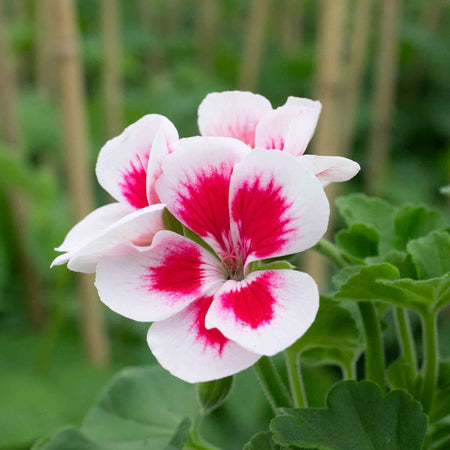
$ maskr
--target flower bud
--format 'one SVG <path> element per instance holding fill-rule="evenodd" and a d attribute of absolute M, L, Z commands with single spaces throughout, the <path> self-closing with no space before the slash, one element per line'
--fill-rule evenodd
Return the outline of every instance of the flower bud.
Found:
<path fill-rule="evenodd" d="M 233 377 L 231 376 L 226 378 L 200 383 L 198 385 L 198 399 L 201 406 L 201 410 L 203 414 L 208 414 L 222 405 L 225 401 L 231 392 L 233 384 Z"/>

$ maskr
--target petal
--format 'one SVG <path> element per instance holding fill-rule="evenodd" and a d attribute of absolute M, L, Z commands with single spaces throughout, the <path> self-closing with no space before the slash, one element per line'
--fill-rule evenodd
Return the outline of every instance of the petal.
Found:
<path fill-rule="evenodd" d="M 341 182 L 346 181 L 354 177 L 360 170 L 360 165 L 356 162 L 344 157 L 333 156 L 303 155 L 298 158 L 321 182 L 323 186 L 325 186 L 332 182 Z"/>
<path fill-rule="evenodd" d="M 272 110 L 270 102 L 263 96 L 249 92 L 235 91 L 226 91 L 219 93 L 212 93 L 208 94 L 199 106 L 198 115 L 198 122 L 200 133 L 204 136 L 208 136 L 231 137 L 236 138 L 253 147 L 254 145 L 255 130 L 258 122 L 265 114 Z"/>
<path fill-rule="evenodd" d="M 265 115 L 258 124 L 255 133 L 255 146 L 262 148 L 283 150 L 297 156 L 303 154 L 314 133 L 321 110 L 321 102 L 307 99 L 290 97 L 284 106 L 280 107 Z"/>
<path fill-rule="evenodd" d="M 243 162 L 236 165 L 231 179 L 230 190 L 230 207 L 232 236 L 236 246 L 241 249 L 241 257 L 247 264 L 251 261 L 299 252 L 311 247 L 321 238 L 327 229 L 329 214 L 329 204 L 323 189 L 316 177 L 293 156 L 279 151 L 254 150 Z"/>
<path fill-rule="evenodd" d="M 154 235 L 159 231 L 164 229 L 162 214 L 165 205 L 158 204 L 149 206 L 133 212 L 112 224 L 76 251 L 71 254 L 68 265 L 68 269 L 79 272 L 90 273 L 95 272 L 98 261 L 104 256 L 123 245 L 129 244 L 133 244 L 137 246 L 150 246 Z"/>
<path fill-rule="evenodd" d="M 100 185 L 116 199 L 120 201 L 125 201 L 137 209 L 148 206 L 146 183 L 146 177 L 149 155 L 152 148 L 153 141 L 159 129 L 163 129 L 166 140 L 169 145 L 178 140 L 178 134 L 173 124 L 165 117 L 155 114 L 145 116 L 125 129 L 122 134 L 108 141 L 100 151 L 96 167 L 96 173 Z"/>
<path fill-rule="evenodd" d="M 169 153 L 169 149 L 162 128 L 157 133 L 153 142 L 152 149 L 149 157 L 147 175 L 147 197 L 150 204 L 157 204 L 161 202 L 156 192 L 155 187 L 156 182 L 162 172 L 162 163 Z"/>
<path fill-rule="evenodd" d="M 263 355 L 273 355 L 287 348 L 303 335 L 314 321 L 319 305 L 319 295 L 316 283 L 310 276 L 304 273 L 292 270 L 271 270 L 251 272 L 243 281 L 228 280 L 214 296 L 214 300 L 206 316 L 206 328 L 217 328 L 227 337 L 250 351 Z"/>
<path fill-rule="evenodd" d="M 111 256 L 101 259 L 97 266 L 96 284 L 101 301 L 114 311 L 126 317 L 139 321 L 154 321 L 166 319 L 180 311 L 202 295 L 209 289 L 224 280 L 223 268 L 215 257 L 193 241 L 169 231 L 163 230 L 156 234 L 150 249 L 142 252 L 130 248 L 126 254 Z"/>
<path fill-rule="evenodd" d="M 149 346 L 159 363 L 173 375 L 191 383 L 202 382 L 226 377 L 252 366 L 261 356 L 250 352 L 228 339 L 216 328 L 207 330 L 204 323 L 206 314 L 213 299 L 212 295 L 206 295 L 193 302 L 185 309 L 169 319 L 154 323 L 150 328 L 147 339 Z"/>
<path fill-rule="evenodd" d="M 185 225 L 206 240 L 216 251 L 227 249 L 230 239 L 230 224 L 228 203 L 230 178 L 235 164 L 251 152 L 251 148 L 236 139 L 211 137 L 198 137 L 181 140 L 177 146 L 176 151 L 165 159 L 163 165 L 163 172 L 156 184 L 156 190 L 162 202 L 166 204 L 168 209 Z"/>
<path fill-rule="evenodd" d="M 126 204 L 120 203 L 113 203 L 99 208 L 95 210 L 74 226 L 69 232 L 60 246 L 54 249 L 57 251 L 66 252 L 72 252 L 77 250 L 96 236 L 110 225 L 133 211 L 133 208 Z M 51 264 L 54 265 L 62 264 L 65 262 L 62 254 Z"/>

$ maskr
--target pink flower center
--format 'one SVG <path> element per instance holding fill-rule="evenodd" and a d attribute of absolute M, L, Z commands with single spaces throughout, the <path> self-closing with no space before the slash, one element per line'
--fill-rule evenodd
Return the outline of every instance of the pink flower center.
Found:
<path fill-rule="evenodd" d="M 218 252 L 218 256 L 221 258 L 221 262 L 227 270 L 230 278 L 234 280 L 240 280 L 244 279 L 244 268 L 243 259 L 238 248 L 234 248 L 231 250 L 224 251 L 222 252 Z"/>

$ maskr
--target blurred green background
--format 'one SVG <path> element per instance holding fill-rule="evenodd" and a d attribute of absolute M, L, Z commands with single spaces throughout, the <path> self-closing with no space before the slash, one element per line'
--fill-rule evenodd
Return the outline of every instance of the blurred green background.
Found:
<path fill-rule="evenodd" d="M 330 197 L 356 191 L 379 195 L 394 203 L 424 202 L 442 210 L 448 216 L 448 202 L 439 189 L 450 182 L 450 3 L 446 0 L 5 0 L 0 2 L 0 449 L 26 449 L 35 439 L 66 423 L 79 424 L 89 406 L 107 380 L 122 367 L 155 362 L 144 341 L 148 325 L 124 319 L 106 309 L 94 297 L 95 305 L 89 309 L 79 296 L 95 295 L 91 280 L 82 281 L 63 266 L 48 269 L 56 254 L 52 249 L 59 245 L 86 205 L 99 206 L 111 201 L 95 181 L 94 164 L 103 143 L 148 112 L 169 116 L 182 137 L 198 134 L 196 119 L 198 104 L 208 92 L 235 89 L 256 91 L 266 96 L 276 108 L 292 95 L 322 100 L 323 116 L 308 152 L 351 157 L 362 165 L 361 173 L 353 180 L 330 192 Z M 208 425 L 229 448 L 238 448 L 256 431 L 265 427 L 270 411 L 262 399 L 254 400 L 259 393 L 252 371 L 240 375 L 231 401 L 214 414 Z M 322 406 L 324 393 L 340 374 L 335 369 L 305 368 L 306 383 L 317 385 L 311 405 Z M 449 313 L 444 313 L 441 322 L 441 354 L 450 357 Z M 244 395 L 252 408 L 236 421 L 228 411 Z M 397 352 L 391 327 L 386 334 L 386 355 L 391 361 Z M 327 290 L 329 274 L 322 281 L 323 292 Z"/>

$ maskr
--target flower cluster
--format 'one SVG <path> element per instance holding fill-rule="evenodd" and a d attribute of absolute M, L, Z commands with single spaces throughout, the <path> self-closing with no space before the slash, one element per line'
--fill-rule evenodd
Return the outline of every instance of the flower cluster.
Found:
<path fill-rule="evenodd" d="M 277 269 L 263 261 L 303 251 L 313 246 L 324 234 L 328 225 L 329 206 L 323 187 L 330 182 L 347 180 L 359 172 L 358 164 L 345 158 L 303 155 L 314 132 L 321 109 L 320 102 L 290 97 L 284 106 L 274 109 L 265 97 L 247 92 L 210 93 L 200 105 L 198 119 L 201 136 L 179 139 L 176 129 L 168 119 L 158 115 L 145 116 L 103 147 L 99 155 L 96 171 L 99 183 L 118 201 L 94 211 L 72 229 L 58 250 L 64 252 L 52 264 L 68 264 L 69 269 L 82 272 L 96 272 L 96 284 L 101 301 L 115 312 L 137 321 L 153 322 L 148 333 L 148 345 L 160 364 L 176 376 L 189 382 L 199 382 L 225 377 L 251 366 L 263 355 L 273 355 L 294 343 L 311 325 L 318 310 L 319 294 L 314 280 L 307 274 L 291 269 Z M 184 235 L 165 229 L 163 218 L 164 207 L 183 225 Z"/>

